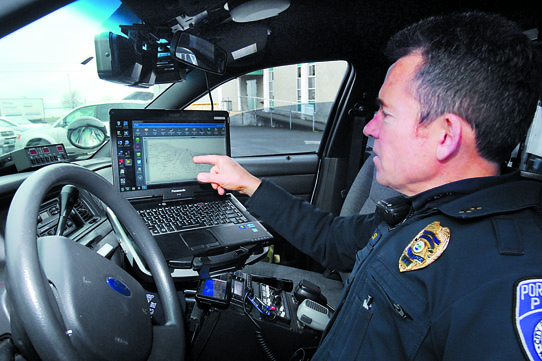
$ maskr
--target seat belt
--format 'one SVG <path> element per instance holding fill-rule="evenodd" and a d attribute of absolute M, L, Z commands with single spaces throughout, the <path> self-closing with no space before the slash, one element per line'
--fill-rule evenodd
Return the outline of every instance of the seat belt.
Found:
<path fill-rule="evenodd" d="M 347 193 L 355 179 L 361 167 L 367 144 L 367 138 L 362 134 L 367 121 L 367 114 L 368 108 L 366 104 L 367 100 L 367 95 L 365 92 L 361 101 L 355 104 L 353 108 L 349 110 L 348 114 L 352 119 L 352 131 L 351 144 L 348 167 L 347 171 L 346 188 L 341 195 L 344 199 Z"/>

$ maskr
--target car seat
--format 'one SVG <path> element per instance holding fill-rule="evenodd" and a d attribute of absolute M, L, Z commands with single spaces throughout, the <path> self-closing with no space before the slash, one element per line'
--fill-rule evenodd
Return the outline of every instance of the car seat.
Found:
<path fill-rule="evenodd" d="M 357 175 L 346 197 L 340 212 L 340 216 L 349 216 L 357 213 L 366 214 L 374 212 L 377 202 L 382 199 L 390 198 L 399 194 L 399 193 L 387 187 L 381 185 L 375 180 L 376 174 L 373 160 L 374 156 L 372 153 L 364 163 Z M 259 262 L 252 265 L 247 266 L 242 270 L 248 273 L 269 276 L 286 279 L 291 279 L 296 286 L 300 280 L 305 279 L 319 286 L 331 305 L 336 307 L 343 289 L 343 281 L 326 277 L 320 273 L 295 268 L 278 264 L 272 264 L 264 262 Z M 342 280 L 347 280 L 348 274 L 346 273 L 341 273 Z"/>

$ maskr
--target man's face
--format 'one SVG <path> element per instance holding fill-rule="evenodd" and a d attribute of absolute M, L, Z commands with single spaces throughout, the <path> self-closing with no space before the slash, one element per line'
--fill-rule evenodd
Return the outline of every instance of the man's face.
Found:
<path fill-rule="evenodd" d="M 364 134 L 375 138 L 374 147 L 375 156 L 374 161 L 377 173 L 376 178 L 379 183 L 407 195 L 413 195 L 427 189 L 428 181 L 434 176 L 435 168 L 432 162 L 434 158 L 434 142 L 431 142 L 432 128 L 431 124 L 419 126 L 419 104 L 413 95 L 413 84 L 412 80 L 418 67 L 423 59 L 421 55 L 413 53 L 400 59 L 391 66 L 380 90 L 378 100 L 380 107 L 374 118 L 364 127 Z"/>

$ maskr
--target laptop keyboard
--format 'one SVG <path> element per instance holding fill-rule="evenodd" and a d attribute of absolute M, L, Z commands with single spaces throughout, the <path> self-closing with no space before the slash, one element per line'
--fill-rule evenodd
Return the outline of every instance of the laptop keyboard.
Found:
<path fill-rule="evenodd" d="M 206 227 L 223 224 L 234 224 L 246 222 L 247 218 L 234 206 L 230 200 L 224 200 L 220 201 L 200 202 L 196 203 L 167 206 L 138 211 L 153 235 L 176 232 L 189 229 Z"/>

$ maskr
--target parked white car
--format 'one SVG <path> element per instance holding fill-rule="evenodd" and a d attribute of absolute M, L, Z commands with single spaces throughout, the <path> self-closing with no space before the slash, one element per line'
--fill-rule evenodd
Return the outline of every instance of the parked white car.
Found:
<path fill-rule="evenodd" d="M 11 128 L 18 135 L 29 130 L 33 130 L 47 126 L 47 124 L 43 123 L 34 123 L 25 118 L 17 117 L 2 117 L 0 120 L 0 127 Z"/>
<path fill-rule="evenodd" d="M 74 109 L 64 116 L 60 118 L 50 126 L 24 132 L 18 136 L 15 145 L 15 149 L 21 149 L 25 147 L 49 144 L 63 144 L 68 154 L 72 155 L 89 152 L 87 150 L 79 149 L 73 146 L 68 139 L 67 129 L 68 125 L 74 121 L 83 117 L 93 117 L 103 122 L 109 128 L 109 113 L 110 109 L 128 108 L 143 108 L 149 102 L 141 101 L 125 101 L 123 102 L 117 102 L 94 104 L 81 106 Z"/>
<path fill-rule="evenodd" d="M 0 126 L 0 155 L 7 153 L 8 153 L 14 150 L 16 137 L 17 136 L 14 130 L 10 128 L 6 127 Z"/>

